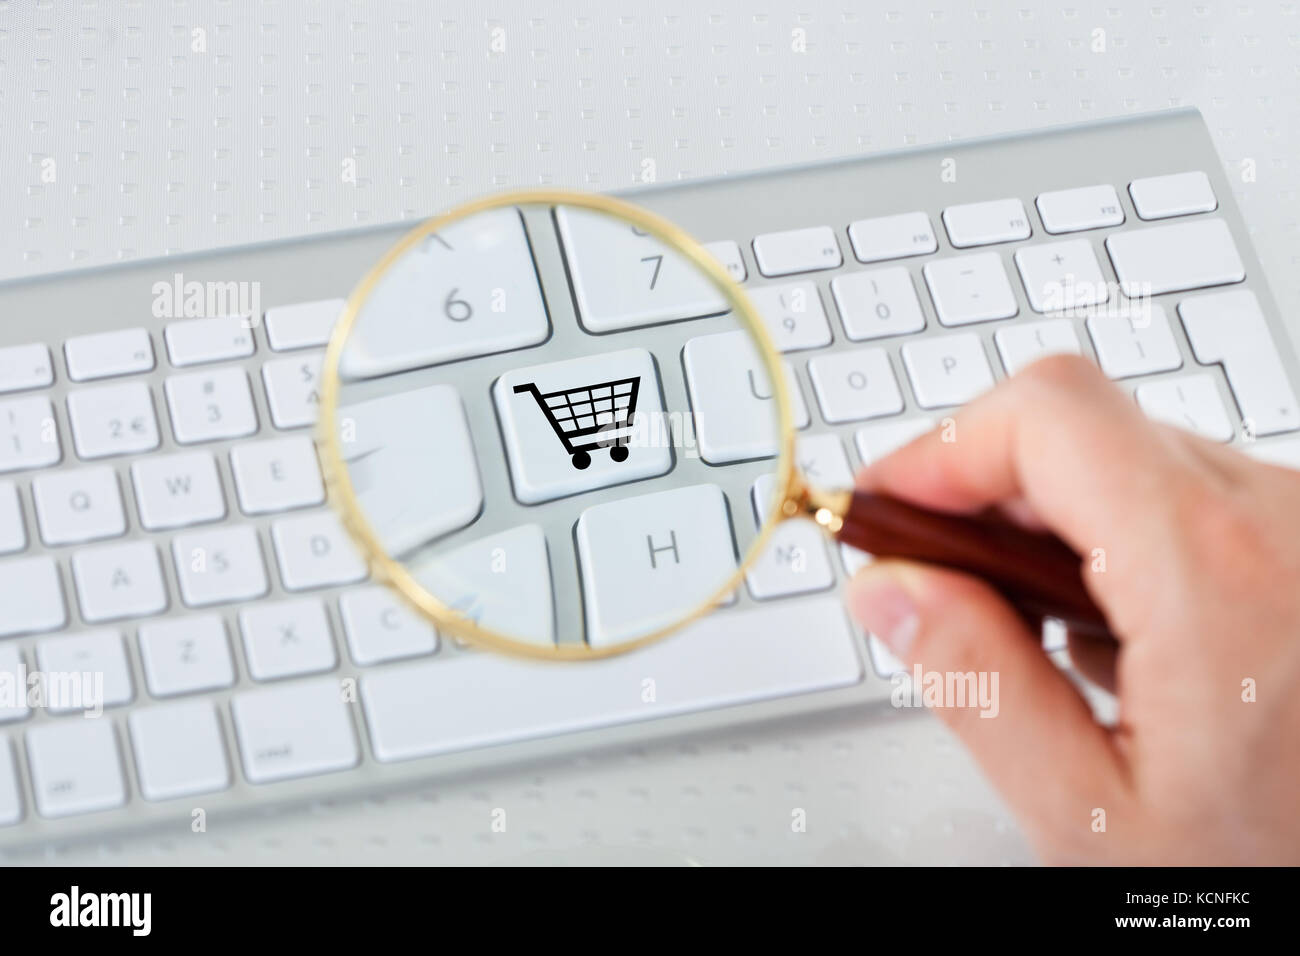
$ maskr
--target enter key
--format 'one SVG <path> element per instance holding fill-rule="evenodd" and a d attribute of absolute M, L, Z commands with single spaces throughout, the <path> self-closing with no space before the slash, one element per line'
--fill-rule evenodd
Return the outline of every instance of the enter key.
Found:
<path fill-rule="evenodd" d="M 1221 363 L 1241 414 L 1246 434 L 1261 436 L 1300 430 L 1300 405 L 1290 384 L 1255 294 L 1249 290 L 1233 290 L 1188 299 L 1179 304 L 1178 311 L 1197 360 L 1204 364 Z"/>

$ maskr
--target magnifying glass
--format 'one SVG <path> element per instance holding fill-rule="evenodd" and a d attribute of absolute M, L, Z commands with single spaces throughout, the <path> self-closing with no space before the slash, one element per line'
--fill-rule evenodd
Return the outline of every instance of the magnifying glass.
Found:
<path fill-rule="evenodd" d="M 1104 633 L 1105 620 L 1082 586 L 1079 557 L 1055 537 L 1032 533 L 995 516 L 941 516 L 883 496 L 854 492 L 842 446 L 805 438 L 811 417 L 794 367 L 780 349 L 831 332 L 813 282 L 793 282 L 745 293 L 746 263 L 734 241 L 699 242 L 673 223 L 624 199 L 562 190 L 529 190 L 486 197 L 435 217 L 408 233 L 358 284 L 334 330 L 323 364 L 318 438 L 330 499 L 373 572 L 444 633 L 471 645 L 537 658 L 580 661 L 625 652 L 673 633 L 712 611 L 833 583 L 826 533 L 868 553 L 932 561 L 979 575 L 997 586 L 1029 619 L 1058 618 L 1079 633 Z M 879 370 L 847 369 L 844 389 Z M 795 459 L 832 479 L 818 488 Z"/>

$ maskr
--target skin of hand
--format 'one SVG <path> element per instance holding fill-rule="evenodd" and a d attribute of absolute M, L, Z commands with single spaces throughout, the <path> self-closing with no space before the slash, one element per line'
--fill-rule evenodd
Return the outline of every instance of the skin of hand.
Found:
<path fill-rule="evenodd" d="M 1148 420 L 1133 401 L 1083 358 L 1056 356 L 1041 360 L 960 410 L 949 438 L 932 431 L 861 471 L 857 485 L 940 511 L 975 513 L 994 506 L 1026 526 L 1052 530 L 1082 556 L 1080 573 L 1118 638 L 1118 647 L 1070 636 L 1070 656 L 1081 673 L 1115 691 L 1120 707 L 1116 726 L 1101 726 L 1070 680 L 1051 662 L 1015 611 L 985 583 L 960 573 L 902 561 L 876 560 L 851 580 L 846 596 L 852 615 L 909 666 L 929 671 L 999 673 L 999 715 L 981 720 L 978 708 L 936 707 L 936 714 L 961 738 L 1020 820 L 1042 860 L 1063 864 L 1298 864 L 1300 854 L 1300 473 L 1255 461 L 1235 450 Z"/>

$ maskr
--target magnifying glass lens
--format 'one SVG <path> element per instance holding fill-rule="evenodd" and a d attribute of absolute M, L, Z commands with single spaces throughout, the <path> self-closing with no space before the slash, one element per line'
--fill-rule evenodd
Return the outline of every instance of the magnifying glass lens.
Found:
<path fill-rule="evenodd" d="M 439 218 L 404 239 L 356 289 L 326 358 L 322 446 L 330 474 L 332 500 L 379 575 L 452 636 L 499 649 L 560 658 L 602 656 L 659 637 L 717 606 L 754 601 L 743 568 L 783 486 L 793 373 L 752 331 L 757 319 L 733 281 L 751 268 L 734 242 L 699 245 L 665 221 L 602 197 L 521 201 L 488 200 Z"/>

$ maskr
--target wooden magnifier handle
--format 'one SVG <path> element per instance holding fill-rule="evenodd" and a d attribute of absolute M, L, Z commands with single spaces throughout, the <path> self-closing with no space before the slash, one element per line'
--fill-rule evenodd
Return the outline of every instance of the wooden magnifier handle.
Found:
<path fill-rule="evenodd" d="M 990 511 L 973 517 L 929 511 L 889 496 L 866 492 L 854 492 L 839 500 L 829 516 L 824 509 L 809 508 L 815 518 L 834 532 L 841 542 L 879 557 L 905 558 L 972 574 L 990 583 L 1032 624 L 1040 626 L 1045 616 L 1063 620 L 1072 633 L 1113 640 L 1104 615 L 1084 588 L 1080 556 L 1054 535 L 1029 531 Z"/>

